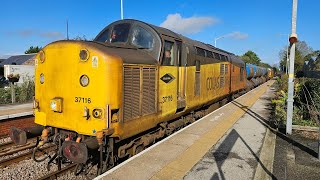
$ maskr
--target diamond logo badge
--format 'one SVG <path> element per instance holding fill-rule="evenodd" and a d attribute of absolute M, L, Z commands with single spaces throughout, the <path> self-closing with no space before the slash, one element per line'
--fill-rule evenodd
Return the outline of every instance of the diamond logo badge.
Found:
<path fill-rule="evenodd" d="M 172 82 L 175 78 L 174 76 L 169 73 L 166 74 L 160 78 L 163 82 L 168 83 Z"/>

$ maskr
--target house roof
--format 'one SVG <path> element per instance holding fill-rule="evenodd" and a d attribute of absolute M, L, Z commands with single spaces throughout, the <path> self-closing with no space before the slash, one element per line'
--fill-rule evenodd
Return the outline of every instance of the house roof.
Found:
<path fill-rule="evenodd" d="M 28 54 L 20 55 L 16 55 L 12 56 L 0 63 L 0 66 L 7 65 L 13 65 L 11 64 L 21 65 L 25 63 L 27 61 L 31 59 L 35 59 L 34 58 L 36 55 L 36 53 L 32 54 Z"/>

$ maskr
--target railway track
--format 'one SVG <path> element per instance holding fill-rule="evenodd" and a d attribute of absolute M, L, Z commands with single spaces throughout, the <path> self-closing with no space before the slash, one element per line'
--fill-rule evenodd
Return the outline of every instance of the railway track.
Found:
<path fill-rule="evenodd" d="M 19 162 L 23 160 L 30 159 L 32 156 L 32 151 L 35 146 L 36 145 L 31 145 L 27 147 L 24 147 L 26 151 L 16 156 L 11 157 L 0 160 L 0 167 L 3 168 L 15 163 Z M 41 150 L 46 151 L 44 152 L 49 152 L 55 149 L 55 145 L 49 145 L 49 146 L 41 148 Z M 19 150 L 15 150 L 17 151 L 16 153 L 23 151 L 21 149 Z M 36 154 L 39 155 L 43 155 L 43 153 L 41 154 Z M 8 154 L 11 152 L 7 153 Z M 15 153 L 11 154 L 12 155 Z M 30 150 L 27 150 L 28 149 Z"/>
<path fill-rule="evenodd" d="M 40 178 L 37 179 L 39 180 L 45 180 L 56 179 L 60 176 L 70 171 L 73 171 L 75 169 L 76 165 L 77 164 L 71 164 L 65 167 L 60 170 L 50 173 Z"/>
<path fill-rule="evenodd" d="M 34 148 L 36 144 L 37 138 L 36 137 L 28 139 L 26 144 L 22 145 L 16 145 L 11 141 L 3 143 L 0 146 L 0 157 L 10 155 L 18 152 L 24 150 L 31 148 Z"/>

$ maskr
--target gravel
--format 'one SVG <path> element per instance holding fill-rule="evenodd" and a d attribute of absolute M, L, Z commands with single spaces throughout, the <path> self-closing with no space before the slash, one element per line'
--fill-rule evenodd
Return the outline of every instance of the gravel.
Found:
<path fill-rule="evenodd" d="M 57 171 L 57 166 L 54 164 L 51 165 L 50 170 L 51 171 L 47 171 L 46 167 L 47 165 L 48 159 L 42 162 L 38 163 L 34 161 L 31 159 L 27 160 L 20 161 L 18 164 L 13 164 L 9 166 L 4 168 L 0 168 L 0 179 L 13 179 L 18 180 L 33 179 L 37 179 L 48 174 L 52 172 Z M 86 177 L 81 175 L 75 176 L 72 171 L 58 177 L 58 179 L 63 180 L 78 180 L 78 179 L 82 180 L 86 180 Z M 89 173 L 89 177 L 93 178 L 95 177 L 94 173 L 96 172 L 96 167 L 94 167 L 92 171 Z M 63 164 L 62 167 L 66 167 Z"/>
<path fill-rule="evenodd" d="M 11 142 L 11 138 L 9 137 L 5 137 L 7 138 L 1 138 L 0 141 L 0 147 L 1 145 L 1 144 L 9 142 Z"/>
<path fill-rule="evenodd" d="M 63 175 L 58 177 L 57 180 L 67 180 L 65 179 L 70 180 L 87 180 L 87 178 L 85 176 L 81 175 L 75 176 L 73 172 L 74 171 L 70 172 L 69 172 Z M 95 165 L 89 173 L 88 177 L 91 179 L 94 179 L 92 178 L 96 177 L 96 175 L 97 169 Z"/>
<path fill-rule="evenodd" d="M 39 163 L 34 162 L 32 159 L 30 159 L 28 160 L 21 161 L 17 164 L 13 164 L 5 168 L 1 169 L 0 170 L 0 179 L 36 179 L 47 174 L 46 165 L 47 165 L 47 161 L 46 161 Z M 53 166 L 50 171 L 51 172 L 57 170 L 57 167 Z"/>

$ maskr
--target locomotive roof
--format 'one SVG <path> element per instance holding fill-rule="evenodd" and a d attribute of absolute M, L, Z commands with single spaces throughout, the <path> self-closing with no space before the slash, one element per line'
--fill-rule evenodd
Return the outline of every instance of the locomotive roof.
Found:
<path fill-rule="evenodd" d="M 122 20 L 116 21 L 107 26 L 102 32 L 110 26 L 121 23 L 128 23 L 132 24 L 136 23 L 140 25 L 141 26 L 148 26 L 148 27 L 153 29 L 160 37 L 163 36 L 167 36 L 179 41 L 181 41 L 189 45 L 190 46 L 194 46 L 200 48 L 227 56 L 229 57 L 229 61 L 239 66 L 244 66 L 244 63 L 240 58 L 233 54 L 224 50 L 215 47 L 209 44 L 206 44 L 199 41 L 193 40 L 180 34 L 178 34 L 168 29 L 150 24 L 142 21 L 131 19 L 126 19 Z"/>

